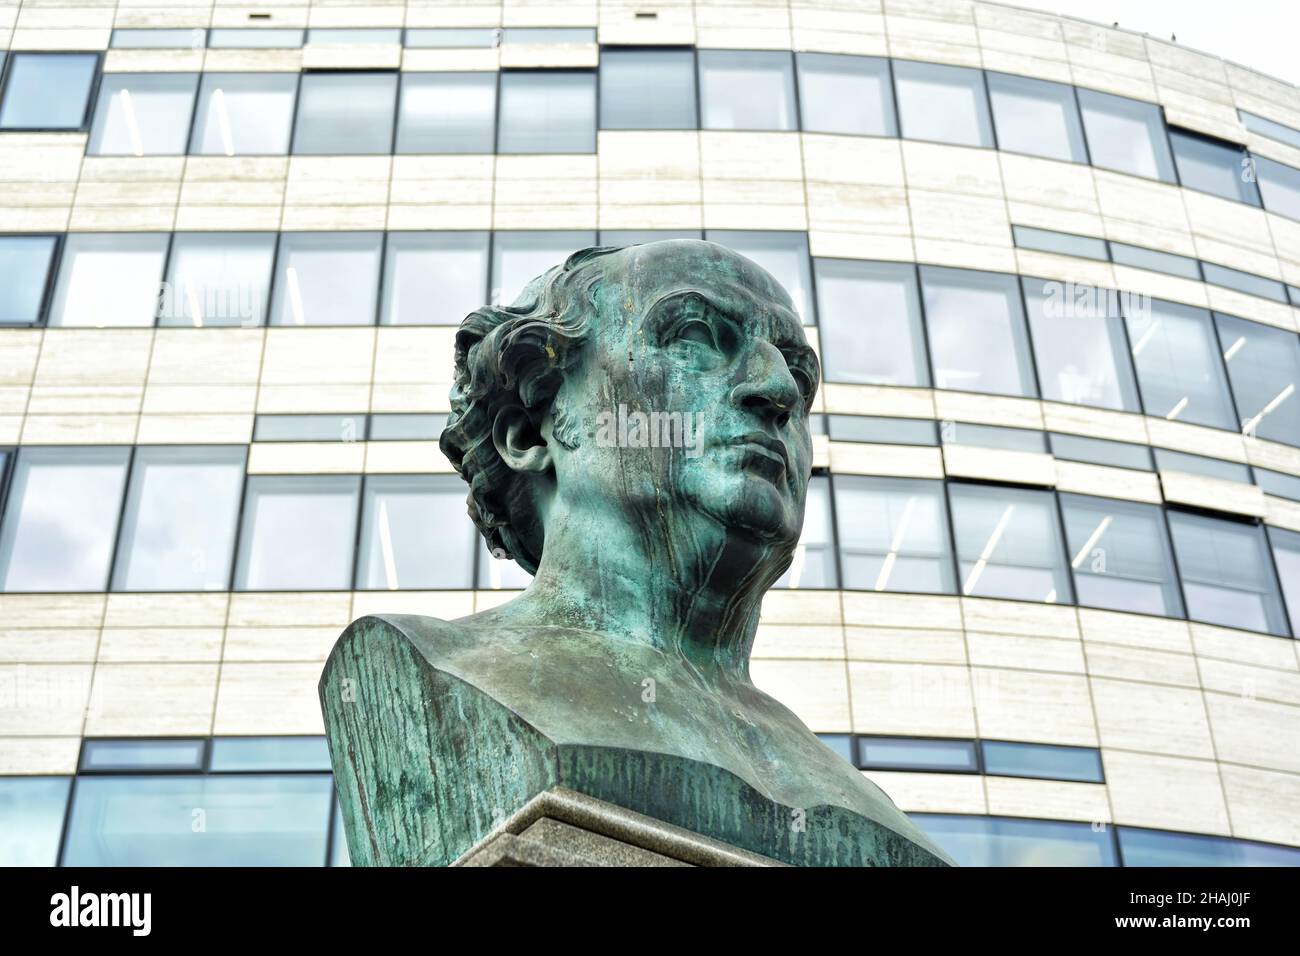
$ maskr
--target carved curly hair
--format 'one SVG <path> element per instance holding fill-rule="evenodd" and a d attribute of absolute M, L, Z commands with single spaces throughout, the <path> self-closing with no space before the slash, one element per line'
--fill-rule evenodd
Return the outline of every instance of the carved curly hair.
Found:
<path fill-rule="evenodd" d="M 594 247 L 580 250 L 529 283 L 511 306 L 482 306 L 464 318 L 455 339 L 455 379 L 450 395 L 451 412 L 440 438 L 440 447 L 459 475 L 469 483 L 468 512 L 494 554 L 510 556 L 530 573 L 536 573 L 543 547 L 543 527 L 525 483 L 530 479 L 510 468 L 498 454 L 493 439 L 493 427 L 499 410 L 514 405 L 522 406 L 539 423 L 587 340 L 597 290 L 604 275 L 601 259 L 624 247 Z"/>

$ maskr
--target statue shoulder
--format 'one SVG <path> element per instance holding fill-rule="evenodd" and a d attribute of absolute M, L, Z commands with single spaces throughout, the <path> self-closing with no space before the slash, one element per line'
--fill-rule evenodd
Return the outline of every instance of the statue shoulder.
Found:
<path fill-rule="evenodd" d="M 321 681 L 322 687 L 339 667 L 364 659 L 371 667 L 386 670 L 402 670 L 415 666 L 431 665 L 436 668 L 442 663 L 448 663 L 473 643 L 472 630 L 455 621 L 448 621 L 428 616 L 404 614 L 371 614 L 354 620 L 341 634 L 328 657 Z"/>

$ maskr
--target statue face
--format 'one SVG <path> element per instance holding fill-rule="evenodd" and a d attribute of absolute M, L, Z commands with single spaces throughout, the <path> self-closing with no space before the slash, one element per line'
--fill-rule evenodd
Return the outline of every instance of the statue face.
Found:
<path fill-rule="evenodd" d="M 650 534 L 665 533 L 688 545 L 700 521 L 752 539 L 784 555 L 800 535 L 811 457 L 808 409 L 820 372 L 788 294 L 762 268 L 716 244 L 692 240 L 672 240 L 630 248 L 607 258 L 589 341 L 554 400 L 552 453 L 558 495 L 595 497 L 618 505 Z"/>

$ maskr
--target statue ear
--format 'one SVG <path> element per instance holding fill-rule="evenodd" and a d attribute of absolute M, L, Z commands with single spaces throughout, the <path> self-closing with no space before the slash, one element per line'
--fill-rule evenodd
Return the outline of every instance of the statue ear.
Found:
<path fill-rule="evenodd" d="M 552 465 L 550 450 L 539 428 L 521 405 L 514 404 L 499 410 L 493 424 L 493 442 L 498 454 L 512 470 L 524 472 L 541 473 L 547 471 Z"/>

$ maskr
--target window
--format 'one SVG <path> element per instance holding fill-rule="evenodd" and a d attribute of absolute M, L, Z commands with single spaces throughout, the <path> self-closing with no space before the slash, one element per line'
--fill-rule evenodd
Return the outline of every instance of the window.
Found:
<path fill-rule="evenodd" d="M 1109 260 L 1106 241 L 1101 239 L 1023 226 L 1014 225 L 1012 229 L 1014 241 L 1017 247 L 1058 254 L 1076 256 L 1103 261 Z"/>
<path fill-rule="evenodd" d="M 492 251 L 492 276 L 490 301 L 495 304 L 513 304 L 522 293 L 526 284 L 551 268 L 562 264 L 568 256 L 581 249 L 594 245 L 595 233 L 586 231 L 521 231 L 517 232 L 498 232 L 493 236 Z"/>
<path fill-rule="evenodd" d="M 1108 829 L 1095 830 L 1091 824 L 1014 818 L 912 813 L 909 817 L 962 866 L 1099 866 L 1110 867 L 1118 865 L 1112 840 Z"/>
<path fill-rule="evenodd" d="M 1109 244 L 1112 260 L 1117 264 L 1130 266 L 1198 281 L 1202 278 L 1198 260 L 1187 257 L 1112 241 Z"/>
<path fill-rule="evenodd" d="M 281 73 L 204 73 L 202 80 L 190 152 L 199 155 L 282 155 L 288 154 L 293 114 L 297 97 L 298 75 Z"/>
<path fill-rule="evenodd" d="M 262 29 L 214 28 L 209 31 L 208 46 L 212 49 L 230 48 L 245 49 L 296 48 L 303 46 L 303 29 L 288 29 L 272 28 Z"/>
<path fill-rule="evenodd" d="M 1148 471 L 1153 471 L 1150 449 L 1144 445 L 1055 433 L 1050 433 L 1050 442 L 1052 453 L 1056 458 L 1111 467 Z"/>
<path fill-rule="evenodd" d="M 1256 484 L 1267 494 L 1287 498 L 1294 501 L 1300 501 L 1300 477 L 1269 470 L 1256 466 L 1253 469 Z"/>
<path fill-rule="evenodd" d="M 1192 620 L 1282 635 L 1288 633 L 1262 527 L 1227 520 L 1170 511 L 1169 521 L 1189 615 Z"/>
<path fill-rule="evenodd" d="M 802 129 L 811 132 L 898 137 L 889 63 L 882 58 L 816 53 L 797 53 L 796 58 L 799 86 Z"/>
<path fill-rule="evenodd" d="M 491 48 L 497 46 L 499 30 L 488 28 L 473 29 L 441 28 L 422 29 L 414 28 L 405 30 L 405 46 L 412 48 L 433 48 L 440 49 L 463 48 Z"/>
<path fill-rule="evenodd" d="M 346 72 L 342 73 L 307 73 L 302 76 L 292 152 L 298 154 L 387 154 L 392 151 L 395 97 L 397 89 L 397 75 L 393 73 Z"/>
<path fill-rule="evenodd" d="M 50 867 L 56 865 L 70 781 L 68 777 L 24 776 L 0 777 L 0 866 Z"/>
<path fill-rule="evenodd" d="M 414 440 L 427 441 L 435 441 L 439 439 L 449 417 L 445 414 L 418 414 L 396 413 L 394 414 L 375 414 L 371 416 L 369 435 L 370 441 L 410 441 Z"/>
<path fill-rule="evenodd" d="M 695 53 L 689 49 L 669 50 L 605 49 L 601 52 L 599 76 L 600 86 L 600 128 L 615 130 L 677 130 L 698 128 L 696 102 Z"/>
<path fill-rule="evenodd" d="M 58 279 L 53 296 L 49 324 L 53 326 L 82 327 L 153 326 L 158 316 L 162 273 L 169 240 L 168 235 L 147 233 L 129 234 L 86 233 L 69 235 L 65 238 Z"/>
<path fill-rule="evenodd" d="M 14 324 L 35 323 L 41 320 L 50 270 L 58 240 L 52 236 L 0 236 L 0 324 Z"/>
<path fill-rule="evenodd" d="M 466 511 L 465 484 L 456 476 L 401 476 L 366 477 L 363 507 L 357 588 L 373 590 L 472 588 L 473 559 L 479 534 Z"/>
<path fill-rule="evenodd" d="M 999 149 L 1060 160 L 1082 163 L 1088 161 L 1074 88 L 1064 84 L 988 71 L 987 78 Z"/>
<path fill-rule="evenodd" d="M 129 74 L 109 73 L 104 75 L 98 96 L 87 151 L 91 155 L 176 155 L 185 154 L 198 79 L 197 74 Z"/>
<path fill-rule="evenodd" d="M 487 300 L 488 236 L 486 232 L 390 233 L 387 240 L 381 323 L 396 325 L 457 325 L 472 311 L 484 305 Z"/>
<path fill-rule="evenodd" d="M 119 591 L 222 591 L 227 589 L 244 475 L 245 451 L 243 446 L 221 447 L 140 447 L 135 453 L 112 586 Z"/>
<path fill-rule="evenodd" d="M 699 230 L 599 230 L 599 245 L 620 247 L 673 239 L 703 239 L 703 232 Z"/>
<path fill-rule="evenodd" d="M 863 769 L 906 771 L 937 771 L 957 773 L 977 773 L 978 769 L 974 742 L 969 740 L 943 739 L 860 737 L 858 741 L 858 766 Z"/>
<path fill-rule="evenodd" d="M 825 476 L 813 476 L 809 482 L 802 532 L 789 569 L 772 586 L 778 588 L 833 588 L 837 586 L 833 535 L 831 529 L 832 522 L 829 479 Z"/>
<path fill-rule="evenodd" d="M 322 736 L 281 736 L 277 737 L 219 737 L 212 740 L 210 767 L 211 772 L 292 771 L 330 771 L 331 763 L 326 738 Z"/>
<path fill-rule="evenodd" d="M 493 153 L 495 148 L 497 77 L 495 73 L 408 73 L 402 74 L 396 152 L 407 154 Z"/>
<path fill-rule="evenodd" d="M 993 147 L 994 141 L 982 71 L 971 68 L 895 60 L 893 66 L 903 136 L 910 139 L 926 140 L 965 146 Z"/>
<path fill-rule="evenodd" d="M 375 318 L 383 236 L 379 233 L 286 233 L 281 236 L 271 313 L 273 325 L 317 326 L 322 325 L 373 325 Z"/>
<path fill-rule="evenodd" d="M 1176 181 L 1161 110 L 1154 104 L 1080 88 L 1077 92 L 1087 138 L 1088 149 L 1093 165 L 1171 183 Z"/>
<path fill-rule="evenodd" d="M 1186 187 L 1210 193 L 1227 199 L 1259 206 L 1261 202 L 1248 155 L 1243 147 L 1185 130 L 1170 128 L 1169 136 L 1181 184 Z"/>
<path fill-rule="evenodd" d="M 1269 527 L 1267 533 L 1270 541 L 1285 604 L 1289 614 L 1292 635 L 1300 635 L 1300 533 Z"/>
<path fill-rule="evenodd" d="M 1200 263 L 1205 282 L 1221 286 L 1275 301 L 1284 304 L 1288 304 L 1288 293 L 1282 282 L 1208 262 Z"/>
<path fill-rule="evenodd" d="M 1296 395 L 1297 383 L 1300 379 L 1300 341 L 1294 333 L 1229 316 L 1215 313 L 1219 339 L 1244 433 L 1293 445 L 1300 445 L 1300 395 Z"/>
<path fill-rule="evenodd" d="M 928 386 L 929 380 L 915 267 L 905 264 L 829 259 L 814 260 L 825 373 L 827 381 L 889 385 Z"/>
<path fill-rule="evenodd" d="M 1044 432 L 1028 429 L 976 424 L 964 422 L 946 421 L 940 430 L 942 444 L 961 445 L 1041 454 L 1048 451 Z"/>
<path fill-rule="evenodd" d="M 1157 447 L 1151 449 L 1157 471 L 1177 471 L 1246 484 L 1252 484 L 1251 468 L 1246 464 L 1175 451 Z"/>
<path fill-rule="evenodd" d="M 1051 492 L 953 483 L 949 488 L 962 594 L 966 596 L 1000 598 L 1067 604 L 1073 600 L 1064 564 L 1054 499 Z"/>
<path fill-rule="evenodd" d="M 24 447 L 18 455 L 0 537 L 0 576 L 5 591 L 48 592 L 105 591 L 130 451 L 128 447 Z"/>
<path fill-rule="evenodd" d="M 719 230 L 709 230 L 704 234 L 707 240 L 719 243 L 752 260 L 773 276 L 790 295 L 801 322 L 807 326 L 816 322 L 811 295 L 810 263 L 806 233 L 769 231 L 759 232 Z"/>
<path fill-rule="evenodd" d="M 365 414 L 350 415 L 324 414 L 288 414 L 284 415 L 262 414 L 255 417 L 253 441 L 258 442 L 351 442 L 366 439 L 367 418 Z"/>
<path fill-rule="evenodd" d="M 920 269 L 925 315 L 934 370 L 934 382 L 937 388 L 1032 397 L 1035 393 L 1018 281 L 1015 276 L 927 266 Z"/>
<path fill-rule="evenodd" d="M 935 422 L 928 420 L 864 416 L 830 415 L 829 420 L 829 435 L 832 440 L 839 441 L 927 446 L 937 445 Z"/>
<path fill-rule="evenodd" d="M 846 734 L 822 734 L 816 735 L 821 742 L 839 756 L 850 763 L 854 763 L 854 739 L 852 735 Z"/>
<path fill-rule="evenodd" d="M 1246 129 L 1252 132 L 1275 139 L 1300 149 L 1300 130 L 1282 124 L 1244 110 L 1238 109 L 1239 118 Z"/>
<path fill-rule="evenodd" d="M 835 478 L 835 503 L 844 587 L 865 590 L 934 593 L 953 593 L 954 587 L 950 541 L 941 481 L 843 476 Z"/>
<path fill-rule="evenodd" d="M 1104 782 L 1100 752 L 1093 748 L 996 741 L 982 741 L 981 746 L 985 774 L 1100 783 Z"/>
<path fill-rule="evenodd" d="M 546 70 L 542 71 L 505 71 L 500 76 L 500 109 L 497 151 L 501 153 L 595 153 L 596 89 L 595 74 L 590 72 Z"/>
<path fill-rule="evenodd" d="M 162 296 L 159 324 L 165 326 L 211 327 L 216 326 L 261 326 L 265 320 L 276 236 L 271 233 L 178 233 L 174 237 L 168 270 L 168 283 Z"/>
<path fill-rule="evenodd" d="M 1079 605 L 1182 618 L 1183 611 L 1162 511 L 1157 505 L 1062 493 L 1061 498 L 1068 549 Z"/>
<path fill-rule="evenodd" d="M 1231 430 L 1238 427 L 1209 313 L 1205 310 L 1169 302 L 1132 297 L 1125 310 L 1128 333 L 1145 411 L 1148 415 Z"/>
<path fill-rule="evenodd" d="M 84 739 L 78 768 L 82 772 L 115 772 L 144 770 L 193 771 L 197 772 L 203 769 L 208 742 L 202 738 L 164 738 L 158 739 L 136 738 L 132 739 Z"/>
<path fill-rule="evenodd" d="M 8 60 L 3 102 L 0 106 L 0 129 L 74 130 L 84 128 L 91 87 L 98 69 L 98 55 L 91 53 L 13 53 Z"/>
<path fill-rule="evenodd" d="M 1117 827 L 1118 836 L 1125 867 L 1223 866 L 1300 866 L 1300 850 L 1290 847 L 1204 835 L 1122 827 Z"/>
<path fill-rule="evenodd" d="M 400 28 L 312 28 L 307 31 L 307 43 L 321 45 L 362 44 L 383 44 L 400 45 L 402 41 L 402 32 Z"/>
<path fill-rule="evenodd" d="M 477 588 L 495 590 L 509 590 L 526 588 L 532 581 L 532 576 L 512 560 L 494 558 L 485 546 L 478 547 Z"/>
<path fill-rule="evenodd" d="M 202 28 L 182 29 L 113 29 L 109 47 L 117 49 L 179 49 L 202 50 L 206 44 L 206 30 Z"/>
<path fill-rule="evenodd" d="M 703 128 L 711 130 L 794 130 L 798 128 L 792 56 L 789 52 L 700 50 L 698 60 Z"/>
<path fill-rule="evenodd" d="M 1039 384 L 1043 399 L 1071 404 L 1138 412 L 1139 403 L 1117 294 L 1089 286 L 1023 277 L 1022 283 Z"/>
<path fill-rule="evenodd" d="M 1300 220 L 1300 170 L 1296 169 L 1257 155 L 1252 155 L 1258 183 L 1264 206 L 1267 210 L 1292 219 Z"/>
<path fill-rule="evenodd" d="M 236 590 L 346 590 L 351 589 L 359 480 L 357 476 L 260 476 L 248 478 L 235 579 Z"/>
<path fill-rule="evenodd" d="M 547 28 L 505 28 L 502 32 L 502 42 L 507 43 L 532 44 L 560 44 L 564 43 L 579 44 L 596 42 L 596 31 L 592 28 Z"/>

